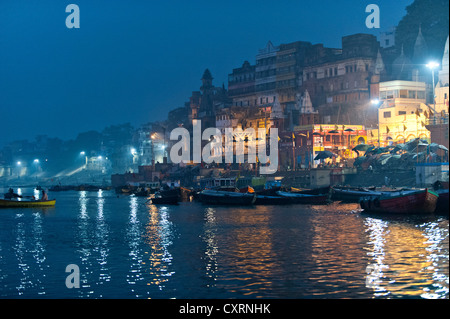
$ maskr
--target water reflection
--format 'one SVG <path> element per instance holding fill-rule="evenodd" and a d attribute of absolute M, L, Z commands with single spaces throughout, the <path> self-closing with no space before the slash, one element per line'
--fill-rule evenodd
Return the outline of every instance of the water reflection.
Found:
<path fill-rule="evenodd" d="M 30 285 L 29 265 L 27 264 L 25 256 L 26 252 L 26 241 L 25 224 L 23 221 L 23 214 L 17 214 L 16 218 L 18 219 L 16 231 L 16 238 L 14 248 L 20 275 L 19 283 L 16 287 L 17 291 L 19 295 L 23 295 L 26 290 Z"/>
<path fill-rule="evenodd" d="M 126 236 L 129 246 L 130 268 L 126 277 L 127 282 L 131 287 L 131 292 L 137 297 L 143 296 L 139 294 L 135 288 L 136 284 L 144 279 L 143 274 L 143 253 L 141 247 L 141 224 L 139 220 L 137 215 L 138 209 L 138 202 L 137 197 L 133 196 L 130 199 L 130 213 L 128 221 L 128 226 Z"/>
<path fill-rule="evenodd" d="M 358 261 L 364 260 L 364 251 L 362 250 L 365 240 L 365 236 L 361 232 L 362 220 L 356 217 L 359 215 L 353 211 L 353 206 L 349 205 L 349 210 L 342 210 L 342 206 L 337 209 L 332 207 L 316 208 L 312 208 L 313 210 L 320 209 L 315 213 L 310 215 L 309 222 L 310 226 L 304 230 L 313 235 L 311 242 L 311 262 L 305 261 L 305 266 L 309 274 L 309 279 L 312 285 L 310 293 L 316 297 L 329 297 L 338 296 L 347 291 L 351 291 L 353 296 L 360 296 L 366 294 L 366 289 L 361 279 L 365 270 L 364 266 Z"/>
<path fill-rule="evenodd" d="M 45 289 L 44 285 L 45 277 L 44 270 L 49 267 L 46 264 L 46 251 L 43 239 L 43 228 L 42 213 L 35 211 L 29 217 L 23 213 L 16 214 L 17 225 L 15 231 L 16 235 L 13 249 L 16 257 L 19 270 L 19 284 L 15 287 L 18 295 L 34 293 L 38 295 L 45 295 Z M 30 218 L 32 219 L 30 224 Z"/>
<path fill-rule="evenodd" d="M 217 230 L 217 225 L 214 208 L 205 208 L 205 220 L 203 240 L 204 240 L 206 244 L 205 255 L 205 271 L 207 278 L 212 279 L 211 283 L 207 284 L 208 287 L 212 287 L 215 286 L 216 273 L 218 269 L 217 257 L 218 251 L 218 245 L 216 236 Z"/>
<path fill-rule="evenodd" d="M 103 191 L 100 189 L 97 193 L 97 201 L 96 199 L 97 207 L 96 229 L 95 233 L 96 237 L 96 244 L 94 250 L 94 252 L 98 255 L 96 259 L 97 262 L 100 267 L 99 270 L 99 279 L 98 284 L 102 284 L 111 280 L 111 276 L 109 272 L 107 258 L 109 254 L 110 247 L 109 246 L 109 232 L 107 223 L 105 219 L 104 209 L 104 205 L 105 199 L 103 196 Z"/>
<path fill-rule="evenodd" d="M 205 239 L 210 240 L 210 244 L 206 251 L 211 253 L 213 265 L 217 269 L 218 261 L 214 254 L 220 253 L 220 268 L 222 275 L 225 271 L 226 280 L 221 277 L 220 287 L 232 293 L 237 293 L 247 297 L 255 297 L 270 296 L 273 290 L 273 278 L 278 276 L 282 270 L 273 244 L 273 229 L 270 224 L 271 214 L 267 212 L 265 208 L 254 209 L 250 208 L 236 208 L 230 209 L 221 207 L 216 210 L 217 223 L 226 228 L 227 232 L 220 232 L 220 235 L 215 235 L 214 227 L 206 227 Z M 207 211 L 207 216 L 211 217 L 211 211 Z"/>
<path fill-rule="evenodd" d="M 368 244 L 370 247 L 367 254 L 371 259 L 372 263 L 369 264 L 366 269 L 367 274 L 366 279 L 366 287 L 374 290 L 374 296 L 382 296 L 387 294 L 386 288 L 382 285 L 383 273 L 389 266 L 385 264 L 385 244 L 386 240 L 385 238 L 387 230 L 387 222 L 385 222 L 380 219 L 366 218 L 365 223 L 366 228 L 369 238 Z"/>
<path fill-rule="evenodd" d="M 149 219 L 145 229 L 144 240 L 150 251 L 146 252 L 148 255 L 147 260 L 148 264 L 147 271 L 149 271 L 149 281 L 147 284 L 149 288 L 156 287 L 160 290 L 163 290 L 170 278 L 175 272 L 171 271 L 172 261 L 172 256 L 168 249 L 172 244 L 172 235 L 173 237 L 172 223 L 169 219 L 169 208 L 165 206 L 161 206 L 149 205 Z"/>
<path fill-rule="evenodd" d="M 420 225 L 420 227 L 423 231 L 426 240 L 425 244 L 427 244 L 426 251 L 428 252 L 427 259 L 431 264 L 428 269 L 432 274 L 433 282 L 432 287 L 425 287 L 421 297 L 429 299 L 448 298 L 449 288 L 449 251 L 448 253 L 449 236 L 448 221 L 441 220 L 437 222 L 431 222 Z"/>
<path fill-rule="evenodd" d="M 94 287 L 103 285 L 111 280 L 111 276 L 108 264 L 108 259 L 110 251 L 109 232 L 108 223 L 105 216 L 105 212 L 104 208 L 105 202 L 103 191 L 101 190 L 95 193 L 84 191 L 80 191 L 78 200 L 79 204 L 79 211 L 77 221 L 76 244 L 81 263 L 80 265 L 80 288 L 79 292 L 82 297 L 88 297 L 93 296 L 95 292 Z M 97 276 L 96 280 L 92 280 L 93 276 Z M 102 297 L 101 293 L 98 297 Z"/>
<path fill-rule="evenodd" d="M 366 230 L 369 234 L 369 250 L 367 254 L 373 261 L 368 265 L 366 281 L 367 287 L 373 289 L 375 297 L 388 297 L 392 298 L 408 296 L 412 297 L 437 298 L 448 296 L 448 230 L 443 227 L 436 227 L 436 223 L 426 223 L 421 226 L 412 221 L 406 220 L 400 221 L 396 220 L 390 221 L 374 218 L 365 218 Z"/>

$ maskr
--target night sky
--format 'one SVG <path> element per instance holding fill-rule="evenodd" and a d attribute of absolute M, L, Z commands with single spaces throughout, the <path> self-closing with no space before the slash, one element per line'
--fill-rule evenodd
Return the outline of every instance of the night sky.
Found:
<path fill-rule="evenodd" d="M 263 48 L 269 40 L 275 45 L 302 40 L 340 49 L 342 36 L 358 33 L 370 33 L 375 35 L 397 24 L 406 12 L 405 8 L 414 0 L 279 0 L 199 1 L 195 0 L 143 1 L 53 0 L 0 0 L 0 148 L 12 140 L 23 139 L 33 140 L 36 135 L 43 134 L 64 139 L 74 139 L 78 133 L 90 130 L 100 130 L 109 125 L 129 122 L 136 127 L 147 122 L 166 119 L 169 110 L 183 106 L 193 90 L 198 90 L 201 84 L 200 79 L 205 68 L 209 68 L 214 78 L 214 85 L 227 85 L 227 76 L 233 69 L 241 66 L 244 60 L 254 63 L 258 49 Z M 369 29 L 365 27 L 366 6 L 372 3 L 379 5 L 381 16 L 381 29 Z M 64 10 L 72 2 L 80 7 L 80 29 L 68 29 L 64 23 L 68 14 Z"/>

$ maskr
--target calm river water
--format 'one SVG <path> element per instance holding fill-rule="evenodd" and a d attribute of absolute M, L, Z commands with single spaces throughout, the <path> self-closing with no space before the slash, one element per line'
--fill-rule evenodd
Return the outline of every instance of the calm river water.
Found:
<path fill-rule="evenodd" d="M 146 198 L 118 196 L 112 191 L 88 192 L 71 192 L 50 193 L 50 198 L 57 198 L 56 207 L 45 209 L 0 209 L 0 298 L 221 298 L 449 298 L 449 265 L 448 216 L 410 216 L 394 217 L 367 215 L 360 212 L 357 204 L 333 204 L 326 206 L 293 205 L 287 206 L 223 207 L 206 206 L 195 202 L 171 206 L 156 206 L 146 203 Z M 72 264 L 79 266 L 80 287 L 68 289 L 66 285 L 66 278 L 73 273 L 66 272 L 66 267 Z M 22 189 L 22 194 L 33 194 L 33 189 Z M 7 190 L 0 189 L 2 195 Z"/>

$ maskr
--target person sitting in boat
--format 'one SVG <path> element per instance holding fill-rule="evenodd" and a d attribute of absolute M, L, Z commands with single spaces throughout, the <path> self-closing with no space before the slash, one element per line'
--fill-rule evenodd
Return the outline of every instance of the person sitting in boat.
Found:
<path fill-rule="evenodd" d="M 7 199 L 18 198 L 22 198 L 22 196 L 18 194 L 14 193 L 14 192 L 13 188 L 9 188 L 8 193 L 4 194 L 4 198 Z"/>
<path fill-rule="evenodd" d="M 47 201 L 48 199 L 47 192 L 46 194 L 45 190 L 42 190 L 42 195 L 41 200 L 43 201 Z"/>

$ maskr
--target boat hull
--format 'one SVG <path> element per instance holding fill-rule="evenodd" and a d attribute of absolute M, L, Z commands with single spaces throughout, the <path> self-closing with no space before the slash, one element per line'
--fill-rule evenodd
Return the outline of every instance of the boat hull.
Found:
<path fill-rule="evenodd" d="M 152 204 L 164 204 L 177 205 L 178 203 L 178 197 L 154 197 L 156 198 L 152 198 L 151 201 Z"/>
<path fill-rule="evenodd" d="M 336 188 L 332 188 L 331 194 L 331 198 L 332 200 L 345 202 L 352 203 L 359 203 L 361 197 L 383 195 L 381 194 L 383 193 L 374 191 L 361 189 L 356 189 Z"/>
<path fill-rule="evenodd" d="M 439 196 L 439 197 L 437 201 L 435 213 L 445 214 L 449 215 L 449 190 L 447 189 L 443 190 L 438 190 L 437 192 Z"/>
<path fill-rule="evenodd" d="M 261 195 L 257 195 L 256 200 L 254 204 L 257 205 L 282 205 L 291 204 L 292 202 L 290 198 L 285 197 L 281 196 Z"/>
<path fill-rule="evenodd" d="M 46 207 L 55 206 L 56 200 L 50 200 L 44 201 L 40 200 L 32 201 L 26 201 L 8 200 L 0 199 L 0 208 L 11 208 L 32 207 Z"/>
<path fill-rule="evenodd" d="M 328 194 L 315 195 L 307 194 L 292 193 L 288 192 L 278 191 L 277 194 L 279 196 L 285 197 L 290 199 L 291 204 L 304 204 L 319 205 L 323 205 L 328 203 Z"/>
<path fill-rule="evenodd" d="M 423 214 L 435 212 L 437 202 L 439 195 L 427 189 L 423 190 L 411 193 L 411 192 L 395 194 L 376 196 L 361 197 L 360 204 L 361 208 L 366 212 L 381 213 L 404 214 Z"/>
<path fill-rule="evenodd" d="M 221 205 L 253 205 L 256 200 L 256 194 L 252 193 L 244 193 L 221 191 L 202 191 L 199 195 L 201 202 L 206 204 Z"/>

